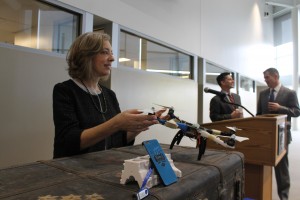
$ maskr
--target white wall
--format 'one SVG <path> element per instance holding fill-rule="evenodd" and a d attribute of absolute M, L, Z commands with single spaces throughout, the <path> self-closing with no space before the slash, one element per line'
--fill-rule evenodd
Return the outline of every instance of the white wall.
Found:
<path fill-rule="evenodd" d="M 274 59 L 273 40 L 273 23 L 271 18 L 263 18 L 264 1 L 258 0 L 225 0 L 221 1 L 217 0 L 203 0 L 201 10 L 201 33 L 202 37 L 201 42 L 201 56 L 218 64 L 226 67 L 255 80 L 263 80 L 262 72 L 273 64 Z"/>
<path fill-rule="evenodd" d="M 125 110 L 134 108 L 143 109 L 151 109 L 152 106 L 158 109 L 162 108 L 154 104 L 158 104 L 166 106 L 173 106 L 175 110 L 175 115 L 182 119 L 193 123 L 197 123 L 197 110 L 198 94 L 197 90 L 198 84 L 192 80 L 179 79 L 175 77 L 154 73 L 150 73 L 130 68 L 120 67 L 112 70 L 112 88 L 116 93 L 120 104 L 121 110 Z M 178 129 L 172 129 L 159 125 L 151 126 L 148 131 L 144 132 L 137 137 L 135 144 L 138 144 L 145 140 L 156 139 L 161 143 L 170 144 L 173 138 L 178 131 Z M 181 145 L 195 146 L 196 145 L 195 141 L 192 141 L 188 138 L 184 138 L 180 144 Z"/>
<path fill-rule="evenodd" d="M 269 67 L 273 64 L 273 50 L 272 46 L 273 40 L 273 25 L 272 18 L 263 18 L 264 5 L 264 1 L 258 0 L 178 0 L 121 0 L 101 1 L 101 3 L 97 0 L 78 1 L 70 0 L 60 0 L 60 1 L 76 7 L 80 7 L 84 10 L 122 25 L 180 48 L 216 63 L 227 68 L 232 69 L 240 73 L 256 80 L 263 80 L 262 77 L 257 77 L 257 74 L 262 74 L 263 70 Z"/>
<path fill-rule="evenodd" d="M 84 10 L 96 15 L 103 17 L 116 23 L 155 38 L 184 49 L 190 52 L 199 53 L 201 31 L 200 28 L 200 13 L 201 1 L 197 0 L 150 0 L 112 0 L 99 2 L 99 0 L 76 1 L 72 0 L 58 0 L 60 1 L 76 7 L 80 7 Z"/>
<path fill-rule="evenodd" d="M 4 167 L 38 160 L 49 159 L 53 158 L 53 152 L 54 130 L 52 114 L 52 92 L 54 84 L 62 81 L 68 78 L 65 59 L 63 56 L 42 54 L 39 51 L 26 48 L 10 48 L 5 45 L 0 45 L 0 89 L 1 93 L 0 116 L 0 168 Z"/>

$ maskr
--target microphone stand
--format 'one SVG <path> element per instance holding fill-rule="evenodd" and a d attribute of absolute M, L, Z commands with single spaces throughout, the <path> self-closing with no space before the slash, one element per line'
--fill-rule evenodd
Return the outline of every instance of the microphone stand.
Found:
<path fill-rule="evenodd" d="M 239 104 L 234 103 L 226 101 L 225 98 L 227 96 L 225 96 L 222 98 L 221 96 L 221 100 L 225 103 L 237 106 L 241 107 L 245 110 L 253 117 L 255 116 L 248 110 L 248 109 L 243 106 Z"/>

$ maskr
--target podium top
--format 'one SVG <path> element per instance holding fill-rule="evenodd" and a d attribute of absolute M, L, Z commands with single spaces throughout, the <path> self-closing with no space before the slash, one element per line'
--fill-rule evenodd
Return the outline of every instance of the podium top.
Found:
<path fill-rule="evenodd" d="M 237 131 L 236 135 L 249 138 L 250 139 L 241 143 L 237 143 L 234 150 L 242 152 L 245 156 L 245 163 L 276 166 L 277 164 L 286 153 L 286 129 L 288 125 L 287 120 L 287 115 L 273 114 L 266 114 L 264 115 L 259 115 L 255 117 L 240 118 L 218 121 L 217 122 L 201 124 L 202 127 L 224 131 L 228 130 L 227 127 L 236 127 L 242 130 Z M 208 148 L 221 149 L 225 150 L 220 146 L 208 141 Z"/>
<path fill-rule="evenodd" d="M 255 117 L 264 118 L 285 118 L 288 116 L 284 114 L 265 114 L 263 115 L 258 115 Z"/>
<path fill-rule="evenodd" d="M 235 123 L 248 121 L 265 120 L 269 121 L 286 120 L 287 116 L 288 115 L 282 114 L 266 114 L 262 115 L 258 115 L 254 117 L 237 118 L 233 119 L 229 119 L 220 121 L 210 122 L 202 124 L 205 127 L 204 125 L 217 124 Z"/>

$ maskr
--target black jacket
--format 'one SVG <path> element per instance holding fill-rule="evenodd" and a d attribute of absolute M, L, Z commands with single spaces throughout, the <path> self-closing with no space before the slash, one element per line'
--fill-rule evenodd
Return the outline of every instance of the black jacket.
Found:
<path fill-rule="evenodd" d="M 102 86 L 102 92 L 99 96 L 105 111 L 107 107 L 107 111 L 103 114 L 97 110 L 94 104 L 100 104 L 96 95 L 91 95 L 78 86 L 73 80 L 69 80 L 55 85 L 53 92 L 53 116 L 55 128 L 54 151 L 54 158 L 69 156 L 102 150 L 112 148 L 126 146 L 127 144 L 127 133 L 122 131 L 116 133 L 93 146 L 83 150 L 80 150 L 80 137 L 83 130 L 100 124 L 110 119 L 119 113 L 120 113 L 119 103 L 114 92 L 106 87 Z M 94 103 L 92 100 L 94 97 Z"/>
<path fill-rule="evenodd" d="M 222 101 L 220 97 L 216 95 L 216 96 L 213 97 L 210 102 L 210 117 L 211 121 L 219 121 L 224 120 L 231 119 L 231 115 L 230 115 L 236 108 L 237 107 L 226 103 L 223 101 Z M 241 105 L 241 100 L 239 95 L 232 93 L 231 94 L 233 95 L 234 99 L 234 103 Z M 225 97 L 225 101 L 228 101 L 227 97 Z"/>

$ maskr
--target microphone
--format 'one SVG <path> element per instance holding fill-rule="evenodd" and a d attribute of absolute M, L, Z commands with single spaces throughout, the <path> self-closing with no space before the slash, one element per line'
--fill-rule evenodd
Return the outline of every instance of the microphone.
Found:
<path fill-rule="evenodd" d="M 211 88 L 205 87 L 204 90 L 204 92 L 209 93 L 211 93 L 219 96 L 223 102 L 229 104 L 242 107 L 244 109 L 253 117 L 255 116 L 247 109 L 243 106 L 239 104 L 229 102 L 225 100 L 226 95 L 225 93 L 210 89 Z"/>
<path fill-rule="evenodd" d="M 204 90 L 205 91 L 203 92 L 210 93 L 220 96 L 221 98 L 225 98 L 226 96 L 226 94 L 225 93 L 214 90 L 207 87 L 205 87 Z"/>

